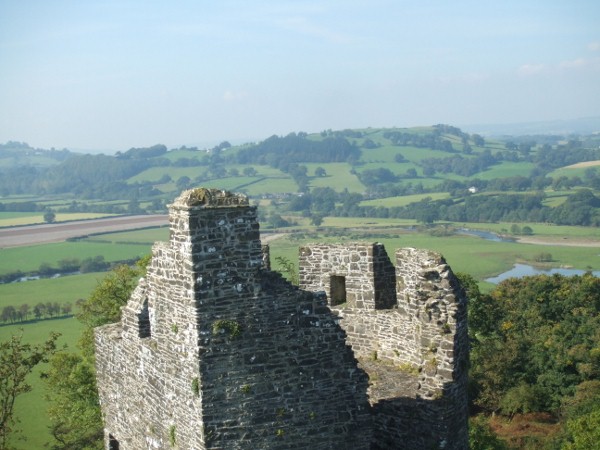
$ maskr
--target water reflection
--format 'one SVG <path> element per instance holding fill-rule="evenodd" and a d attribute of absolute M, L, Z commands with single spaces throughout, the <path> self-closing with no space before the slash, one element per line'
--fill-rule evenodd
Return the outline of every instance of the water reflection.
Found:
<path fill-rule="evenodd" d="M 487 231 L 475 230 L 465 228 L 461 228 L 456 230 L 457 234 L 467 235 L 479 237 L 489 241 L 498 242 L 515 242 L 515 238 L 506 238 L 502 237 L 495 233 Z"/>
<path fill-rule="evenodd" d="M 497 276 L 484 280 L 496 284 L 509 278 L 515 277 L 520 278 L 520 277 L 544 274 L 546 275 L 559 274 L 567 276 L 578 275 L 582 275 L 586 272 L 584 270 L 559 268 L 545 269 L 539 269 L 529 265 L 523 264 L 515 264 L 512 269 Z M 600 277 L 600 270 L 592 272 L 594 276 Z"/>

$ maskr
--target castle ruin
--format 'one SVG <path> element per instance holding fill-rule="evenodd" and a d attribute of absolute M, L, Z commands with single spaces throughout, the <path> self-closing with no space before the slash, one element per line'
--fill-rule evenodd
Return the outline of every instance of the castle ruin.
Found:
<path fill-rule="evenodd" d="M 141 279 L 122 313 L 121 322 L 96 328 L 96 360 L 98 388 L 105 427 L 105 448 L 127 450 L 158 449 L 468 449 L 466 388 L 468 355 L 465 294 L 440 254 L 408 248 L 396 251 L 396 264 L 392 264 L 382 244 L 309 245 L 300 248 L 299 263 L 300 288 L 292 285 L 269 268 L 269 254 L 261 245 L 256 210 L 244 196 L 216 190 L 197 189 L 184 192 L 170 207 L 170 242 L 155 244 L 145 279 Z"/>

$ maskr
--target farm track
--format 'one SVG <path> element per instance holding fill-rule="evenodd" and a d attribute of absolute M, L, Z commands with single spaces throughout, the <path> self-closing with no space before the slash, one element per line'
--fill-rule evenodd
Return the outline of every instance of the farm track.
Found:
<path fill-rule="evenodd" d="M 140 215 L 138 216 L 121 216 L 61 223 L 45 224 L 8 228 L 0 228 L 0 249 L 5 248 L 36 245 L 64 241 L 70 238 L 83 237 L 91 234 L 106 233 L 164 226 L 168 225 L 168 215 Z M 578 247 L 600 247 L 600 240 L 580 238 L 519 237 L 516 242 L 523 244 Z M 407 232 L 403 229 L 395 229 L 388 227 L 352 227 L 352 231 L 366 231 Z M 263 244 L 275 240 L 286 235 L 286 233 L 264 233 L 261 237 Z"/>
<path fill-rule="evenodd" d="M 63 223 L 46 224 L 0 229 L 0 249 L 4 248 L 36 245 L 64 241 L 70 238 L 80 237 L 92 234 L 105 233 L 132 230 L 143 228 L 165 226 L 169 223 L 167 215 L 142 215 L 138 216 L 123 216 Z M 263 244 L 285 235 L 280 233 L 268 233 L 261 236 Z"/>
<path fill-rule="evenodd" d="M 65 241 L 67 239 L 98 233 L 104 233 L 131 230 L 142 228 L 164 226 L 168 225 L 168 215 L 141 215 L 139 216 L 123 216 L 63 223 L 46 224 L 0 229 L 0 248 L 27 246 Z"/>

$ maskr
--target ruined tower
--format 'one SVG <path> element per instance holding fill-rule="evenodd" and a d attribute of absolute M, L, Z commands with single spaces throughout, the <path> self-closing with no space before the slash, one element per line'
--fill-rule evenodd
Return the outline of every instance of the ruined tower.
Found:
<path fill-rule="evenodd" d="M 122 321 L 96 329 L 96 356 L 98 387 L 105 426 L 106 449 L 350 449 L 434 448 L 467 449 L 466 366 L 468 355 L 466 328 L 466 299 L 452 272 L 439 255 L 413 249 L 398 250 L 394 266 L 381 244 L 314 245 L 300 248 L 300 290 L 268 268 L 268 257 L 261 249 L 256 211 L 243 196 L 215 190 L 199 189 L 184 192 L 170 207 L 170 242 L 154 244 L 149 269 L 122 311 Z"/>
<path fill-rule="evenodd" d="M 264 269 L 255 207 L 249 206 L 245 197 L 214 190 L 199 189 L 185 192 L 170 206 L 170 241 L 153 246 L 151 265 L 122 312 L 122 322 L 101 327 L 96 332 L 96 352 L 98 386 L 105 425 L 106 447 L 135 450 L 160 448 L 201 449 L 292 449 L 297 448 L 326 449 L 334 448 L 367 449 L 371 439 L 369 406 L 366 395 L 367 377 L 358 367 L 335 315 L 325 306 L 323 297 L 299 290 L 274 273 Z"/>

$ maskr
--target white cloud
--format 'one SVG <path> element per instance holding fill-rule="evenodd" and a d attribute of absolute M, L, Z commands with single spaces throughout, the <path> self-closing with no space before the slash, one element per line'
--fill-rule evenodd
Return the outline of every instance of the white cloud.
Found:
<path fill-rule="evenodd" d="M 542 72 L 546 69 L 546 66 L 542 64 L 523 64 L 517 71 L 517 73 L 521 76 L 531 76 L 536 75 Z"/>
<path fill-rule="evenodd" d="M 559 72 L 576 71 L 587 71 L 600 69 L 600 58 L 596 57 L 597 58 L 578 58 L 571 60 L 567 60 L 549 65 L 541 64 L 525 64 L 518 68 L 517 72 L 519 76 L 525 77 L 536 76 L 542 74 L 550 74 Z"/>
<path fill-rule="evenodd" d="M 591 51 L 600 51 L 600 41 L 596 41 L 588 44 L 588 49 Z"/>
<path fill-rule="evenodd" d="M 567 61 L 563 61 L 559 64 L 559 68 L 564 69 L 580 69 L 585 67 L 588 66 L 590 61 L 584 58 L 578 58 L 578 59 Z"/>
<path fill-rule="evenodd" d="M 247 97 L 247 93 L 242 91 L 237 92 L 235 91 L 230 90 L 226 90 L 223 95 L 223 100 L 227 102 L 239 101 L 242 100 Z"/>

